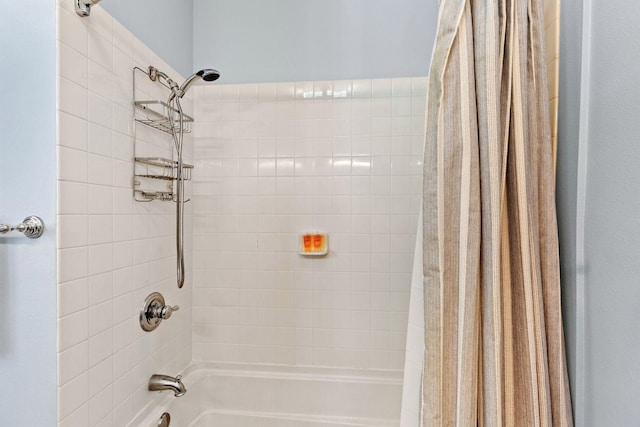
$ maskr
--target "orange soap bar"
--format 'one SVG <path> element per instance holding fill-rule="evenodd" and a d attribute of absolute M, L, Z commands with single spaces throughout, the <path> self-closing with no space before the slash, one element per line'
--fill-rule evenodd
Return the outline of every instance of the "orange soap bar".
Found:
<path fill-rule="evenodd" d="M 322 256 L 327 254 L 328 246 L 327 235 L 320 233 L 311 233 L 307 234 L 300 234 L 300 242 L 299 253 L 305 255 Z"/>
<path fill-rule="evenodd" d="M 319 251 L 323 250 L 324 246 L 324 236 L 320 234 L 315 234 L 317 235 L 313 235 L 313 247 L 314 251 Z"/>
<path fill-rule="evenodd" d="M 311 235 L 304 235 L 303 238 L 303 248 L 305 252 L 311 252 L 313 249 L 313 244 L 312 240 L 313 240 Z"/>

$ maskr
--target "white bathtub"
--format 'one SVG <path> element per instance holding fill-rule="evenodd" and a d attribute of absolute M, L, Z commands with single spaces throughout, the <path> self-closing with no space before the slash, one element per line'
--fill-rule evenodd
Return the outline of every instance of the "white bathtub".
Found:
<path fill-rule="evenodd" d="M 158 392 L 158 399 L 144 409 L 127 427 L 157 427 L 160 416 L 166 411 L 171 414 L 171 427 L 336 427 L 349 426 L 384 427 L 399 426 L 402 385 L 401 372 L 277 366 L 262 366 L 234 364 L 201 363 L 192 365 L 183 372 L 183 381 L 188 391 L 183 397 L 177 398 L 169 391 Z"/>

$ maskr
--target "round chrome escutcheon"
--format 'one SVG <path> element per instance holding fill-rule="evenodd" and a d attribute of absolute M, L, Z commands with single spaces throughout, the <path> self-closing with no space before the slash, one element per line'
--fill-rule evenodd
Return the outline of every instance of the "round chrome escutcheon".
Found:
<path fill-rule="evenodd" d="M 152 331 L 157 328 L 163 319 L 154 315 L 165 306 L 165 301 L 163 296 L 158 292 L 152 292 L 145 300 L 144 305 L 140 313 L 140 324 L 142 329 L 147 332 Z"/>

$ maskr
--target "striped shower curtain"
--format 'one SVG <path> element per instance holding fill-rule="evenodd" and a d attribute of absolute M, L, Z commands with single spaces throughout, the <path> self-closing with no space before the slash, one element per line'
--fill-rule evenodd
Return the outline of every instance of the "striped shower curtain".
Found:
<path fill-rule="evenodd" d="M 552 144 L 550 136 L 541 4 L 536 0 L 441 0 L 438 30 L 431 66 L 428 97 L 424 176 L 424 223 L 425 360 L 423 384 L 422 426 L 496 427 L 569 426 L 573 424 L 566 365 L 560 299 L 560 284 Z"/>

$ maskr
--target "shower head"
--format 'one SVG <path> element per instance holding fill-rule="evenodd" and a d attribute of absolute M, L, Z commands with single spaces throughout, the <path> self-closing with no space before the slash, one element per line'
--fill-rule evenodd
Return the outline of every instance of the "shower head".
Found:
<path fill-rule="evenodd" d="M 198 79 L 200 78 L 207 82 L 211 82 L 216 80 L 220 77 L 220 73 L 216 70 L 212 69 L 204 69 L 198 71 L 187 78 L 183 84 L 179 88 L 175 95 L 181 98 Z"/>
<path fill-rule="evenodd" d="M 220 73 L 216 70 L 212 69 L 204 69 L 199 71 L 195 74 L 201 76 L 203 80 L 208 82 L 217 80 L 220 76 Z"/>
<path fill-rule="evenodd" d="M 212 69 L 206 69 L 200 70 L 193 74 L 185 80 L 183 84 L 179 86 L 179 85 L 165 74 L 153 66 L 149 66 L 147 72 L 149 78 L 153 81 L 159 80 L 165 84 L 172 92 L 169 100 L 172 100 L 177 97 L 182 98 L 192 85 L 200 78 L 207 82 L 211 82 L 216 80 L 220 77 L 220 73 L 216 70 Z"/>
<path fill-rule="evenodd" d="M 84 17 L 90 15 L 91 7 L 91 6 L 95 5 L 101 1 L 102 0 L 76 0 L 74 1 L 75 5 L 75 9 L 77 14 Z"/>

